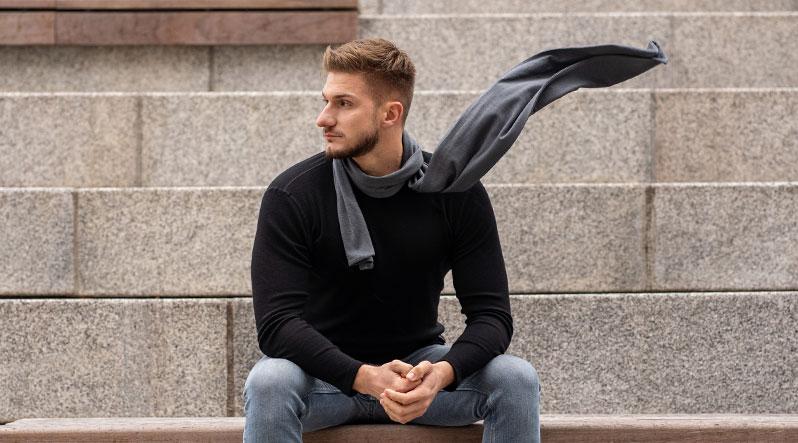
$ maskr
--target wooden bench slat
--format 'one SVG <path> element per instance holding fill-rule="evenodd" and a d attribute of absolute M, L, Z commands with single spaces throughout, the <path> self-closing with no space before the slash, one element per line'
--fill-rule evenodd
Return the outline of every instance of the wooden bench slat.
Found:
<path fill-rule="evenodd" d="M 556 415 L 542 414 L 541 419 L 541 440 L 551 443 L 584 443 L 602 441 L 643 441 L 655 443 L 721 441 L 733 443 L 752 442 L 787 442 L 798 441 L 798 416 L 781 414 L 763 415 L 728 414 L 668 415 Z M 241 442 L 244 422 L 244 417 L 181 417 L 167 418 L 147 417 L 143 418 L 55 418 L 21 419 L 0 427 L 0 442 L 7 443 L 34 440 L 40 442 L 101 441 L 111 439 L 118 442 L 139 441 L 196 441 Z M 435 442 L 450 441 L 481 441 L 482 425 L 478 424 L 461 427 L 436 427 L 392 424 L 368 425 L 346 425 L 303 434 L 304 441 L 311 443 L 329 443 L 343 441 L 378 441 L 382 443 L 393 443 L 415 441 Z"/>
<path fill-rule="evenodd" d="M 241 12 L 237 11 L 146 12 L 0 12 L 0 45 L 176 45 L 319 44 L 342 43 L 357 38 L 357 11 L 310 11 L 306 12 L 272 11 Z"/>
<path fill-rule="evenodd" d="M 31 44 L 53 44 L 55 40 L 54 24 L 55 20 L 55 13 L 51 12 L 0 12 L 0 44 L 14 45 Z"/>
<path fill-rule="evenodd" d="M 56 9 L 60 10 L 81 9 L 108 10 L 133 9 L 273 9 L 357 9 L 358 4 L 357 0 L 115 0 L 111 1 L 105 0 L 0 0 L 0 8 L 7 9 Z"/>
<path fill-rule="evenodd" d="M 55 9 L 57 0 L 0 0 L 0 8 L 7 9 Z"/>
<path fill-rule="evenodd" d="M 327 11 L 301 12 L 271 11 L 266 12 L 77 12 L 56 14 L 56 44 L 71 45 L 199 45 L 222 44 L 313 44 L 346 42 L 357 37 L 357 13 L 348 11 Z"/>

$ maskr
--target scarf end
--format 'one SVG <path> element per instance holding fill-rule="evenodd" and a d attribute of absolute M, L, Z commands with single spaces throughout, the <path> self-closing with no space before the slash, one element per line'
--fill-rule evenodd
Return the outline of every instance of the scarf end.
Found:
<path fill-rule="evenodd" d="M 373 261 L 373 257 L 369 257 L 357 263 L 359 271 L 360 270 L 368 270 L 373 269 L 374 265 Z"/>

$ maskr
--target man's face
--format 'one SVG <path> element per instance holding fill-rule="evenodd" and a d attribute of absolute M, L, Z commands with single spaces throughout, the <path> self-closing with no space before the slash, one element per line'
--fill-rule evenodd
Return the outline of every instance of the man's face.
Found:
<path fill-rule="evenodd" d="M 337 158 L 356 157 L 366 154 L 375 148 L 379 140 L 379 126 L 375 103 L 369 93 L 363 77 L 359 74 L 330 72 L 321 95 L 325 105 L 317 119 L 316 124 L 323 129 L 323 135 L 325 142 L 325 154 L 327 158 Z"/>

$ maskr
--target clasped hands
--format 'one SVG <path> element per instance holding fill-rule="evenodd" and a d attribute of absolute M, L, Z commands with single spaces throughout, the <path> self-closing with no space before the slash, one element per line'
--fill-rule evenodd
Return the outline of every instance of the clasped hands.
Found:
<path fill-rule="evenodd" d="M 439 391 L 454 381 L 454 372 L 452 367 L 446 360 L 432 364 L 428 361 L 422 361 L 415 367 L 400 360 L 394 360 L 379 366 L 362 365 L 359 369 L 352 388 L 358 392 L 369 395 L 379 400 L 382 406 L 391 420 L 404 424 L 424 414 Z"/>

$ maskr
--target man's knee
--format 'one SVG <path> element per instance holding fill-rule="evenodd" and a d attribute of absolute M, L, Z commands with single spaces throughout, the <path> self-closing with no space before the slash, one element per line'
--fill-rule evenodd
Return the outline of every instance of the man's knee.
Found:
<path fill-rule="evenodd" d="M 258 398 L 264 400 L 284 401 L 290 395 L 301 397 L 303 391 L 310 386 L 307 374 L 298 366 L 289 360 L 280 358 L 263 358 L 257 362 L 250 372 L 245 382 L 243 395 L 248 398 Z"/>
<path fill-rule="evenodd" d="M 521 392 L 531 392 L 537 394 L 540 392 L 540 383 L 537 371 L 530 362 L 517 356 L 502 354 L 492 359 L 485 368 L 488 372 L 488 376 L 497 389 L 504 387 L 512 391 Z"/>

